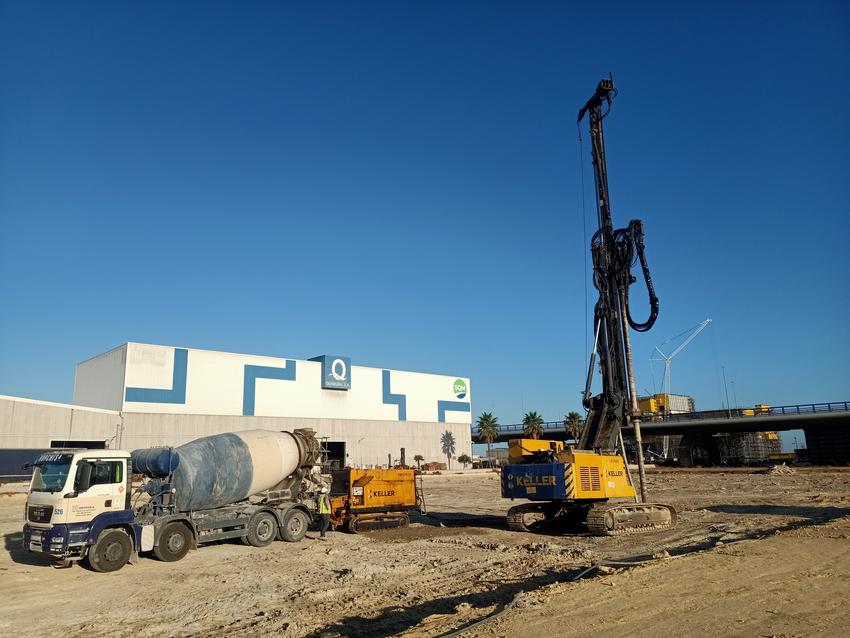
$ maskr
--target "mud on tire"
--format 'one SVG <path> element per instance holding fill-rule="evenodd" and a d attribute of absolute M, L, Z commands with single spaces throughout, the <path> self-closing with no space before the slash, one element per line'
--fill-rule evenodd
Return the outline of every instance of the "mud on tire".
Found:
<path fill-rule="evenodd" d="M 123 529 L 107 529 L 102 532 L 93 546 L 89 548 L 86 561 L 92 570 L 103 573 L 117 571 L 129 561 L 133 548 L 133 544 L 128 534 Z"/>
<path fill-rule="evenodd" d="M 310 522 L 309 516 L 303 511 L 299 509 L 292 509 L 284 516 L 283 523 L 279 533 L 282 540 L 289 542 L 297 542 L 304 538 Z"/>
<path fill-rule="evenodd" d="M 183 558 L 191 548 L 192 544 L 192 535 L 189 529 L 183 524 L 179 522 L 169 522 L 164 528 L 154 549 L 155 556 L 160 560 L 166 562 L 174 562 Z"/>
<path fill-rule="evenodd" d="M 256 547 L 265 547 L 274 541 L 278 532 L 278 523 L 276 518 L 271 512 L 265 511 L 261 511 L 254 515 L 249 522 L 245 539 L 249 545 Z"/>

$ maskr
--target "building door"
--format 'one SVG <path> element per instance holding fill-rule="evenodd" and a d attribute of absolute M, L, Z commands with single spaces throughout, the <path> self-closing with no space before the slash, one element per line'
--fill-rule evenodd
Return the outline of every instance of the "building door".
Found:
<path fill-rule="evenodd" d="M 327 462 L 331 469 L 340 469 L 346 467 L 347 463 L 346 458 L 346 446 L 345 442 L 340 442 L 328 441 L 325 443 L 327 452 Z"/>

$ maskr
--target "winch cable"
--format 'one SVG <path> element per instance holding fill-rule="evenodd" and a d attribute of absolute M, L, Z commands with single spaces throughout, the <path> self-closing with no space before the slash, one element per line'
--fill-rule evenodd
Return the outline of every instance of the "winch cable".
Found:
<path fill-rule="evenodd" d="M 588 361 L 588 340 L 589 332 L 588 319 L 589 301 L 587 252 L 584 245 L 587 240 L 587 226 L 586 203 L 585 182 L 583 152 L 583 142 L 580 122 L 577 122 L 578 137 L 579 147 L 578 151 L 579 157 L 582 217 L 582 246 L 584 273 L 583 281 L 584 291 L 584 318 L 585 322 L 584 333 L 584 338 L 585 354 L 584 361 Z"/>

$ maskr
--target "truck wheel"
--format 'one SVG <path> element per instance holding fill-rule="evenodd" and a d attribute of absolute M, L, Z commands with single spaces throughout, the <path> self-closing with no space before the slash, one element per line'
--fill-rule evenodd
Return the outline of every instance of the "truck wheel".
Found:
<path fill-rule="evenodd" d="M 116 571 L 120 569 L 129 561 L 132 551 L 132 542 L 126 531 L 119 529 L 107 529 L 102 532 L 93 546 L 88 549 L 87 561 L 92 570 L 103 573 Z"/>
<path fill-rule="evenodd" d="M 282 540 L 289 542 L 297 542 L 304 538 L 309 525 L 309 517 L 304 511 L 296 509 L 290 511 L 284 519 L 280 533 Z"/>
<path fill-rule="evenodd" d="M 247 530 L 246 540 L 249 545 L 256 547 L 264 547 L 273 542 L 277 534 L 278 528 L 277 518 L 271 513 L 267 511 L 263 511 L 254 515 L 249 522 Z"/>
<path fill-rule="evenodd" d="M 174 562 L 183 558 L 191 548 L 192 542 L 192 536 L 189 530 L 184 524 L 177 522 L 171 522 L 166 525 L 161 534 L 159 540 L 154 548 L 154 553 L 157 558 L 164 562 Z"/>

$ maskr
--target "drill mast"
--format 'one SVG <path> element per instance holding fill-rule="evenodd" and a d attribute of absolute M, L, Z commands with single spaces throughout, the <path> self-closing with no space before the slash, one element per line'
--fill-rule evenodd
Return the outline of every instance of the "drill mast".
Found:
<path fill-rule="evenodd" d="M 611 450 L 615 447 L 621 428 L 629 424 L 631 417 L 631 399 L 629 382 L 630 354 L 628 350 L 628 326 L 639 332 L 648 331 L 656 321 L 659 306 L 644 253 L 643 228 L 641 220 L 631 220 L 627 228 L 613 229 L 602 120 L 610 113 L 613 99 L 617 93 L 611 78 L 600 81 L 595 92 L 578 114 L 578 124 L 588 114 L 599 227 L 592 238 L 593 282 L 600 295 L 594 310 L 594 348 L 591 356 L 583 399 L 584 406 L 588 411 L 586 423 L 578 444 L 579 449 Z M 648 319 L 642 323 L 634 322 L 629 311 L 629 286 L 637 280 L 630 272 L 636 259 L 640 261 L 649 296 L 650 312 Z M 597 355 L 602 376 L 602 392 L 592 397 L 591 390 L 594 367 Z"/>

